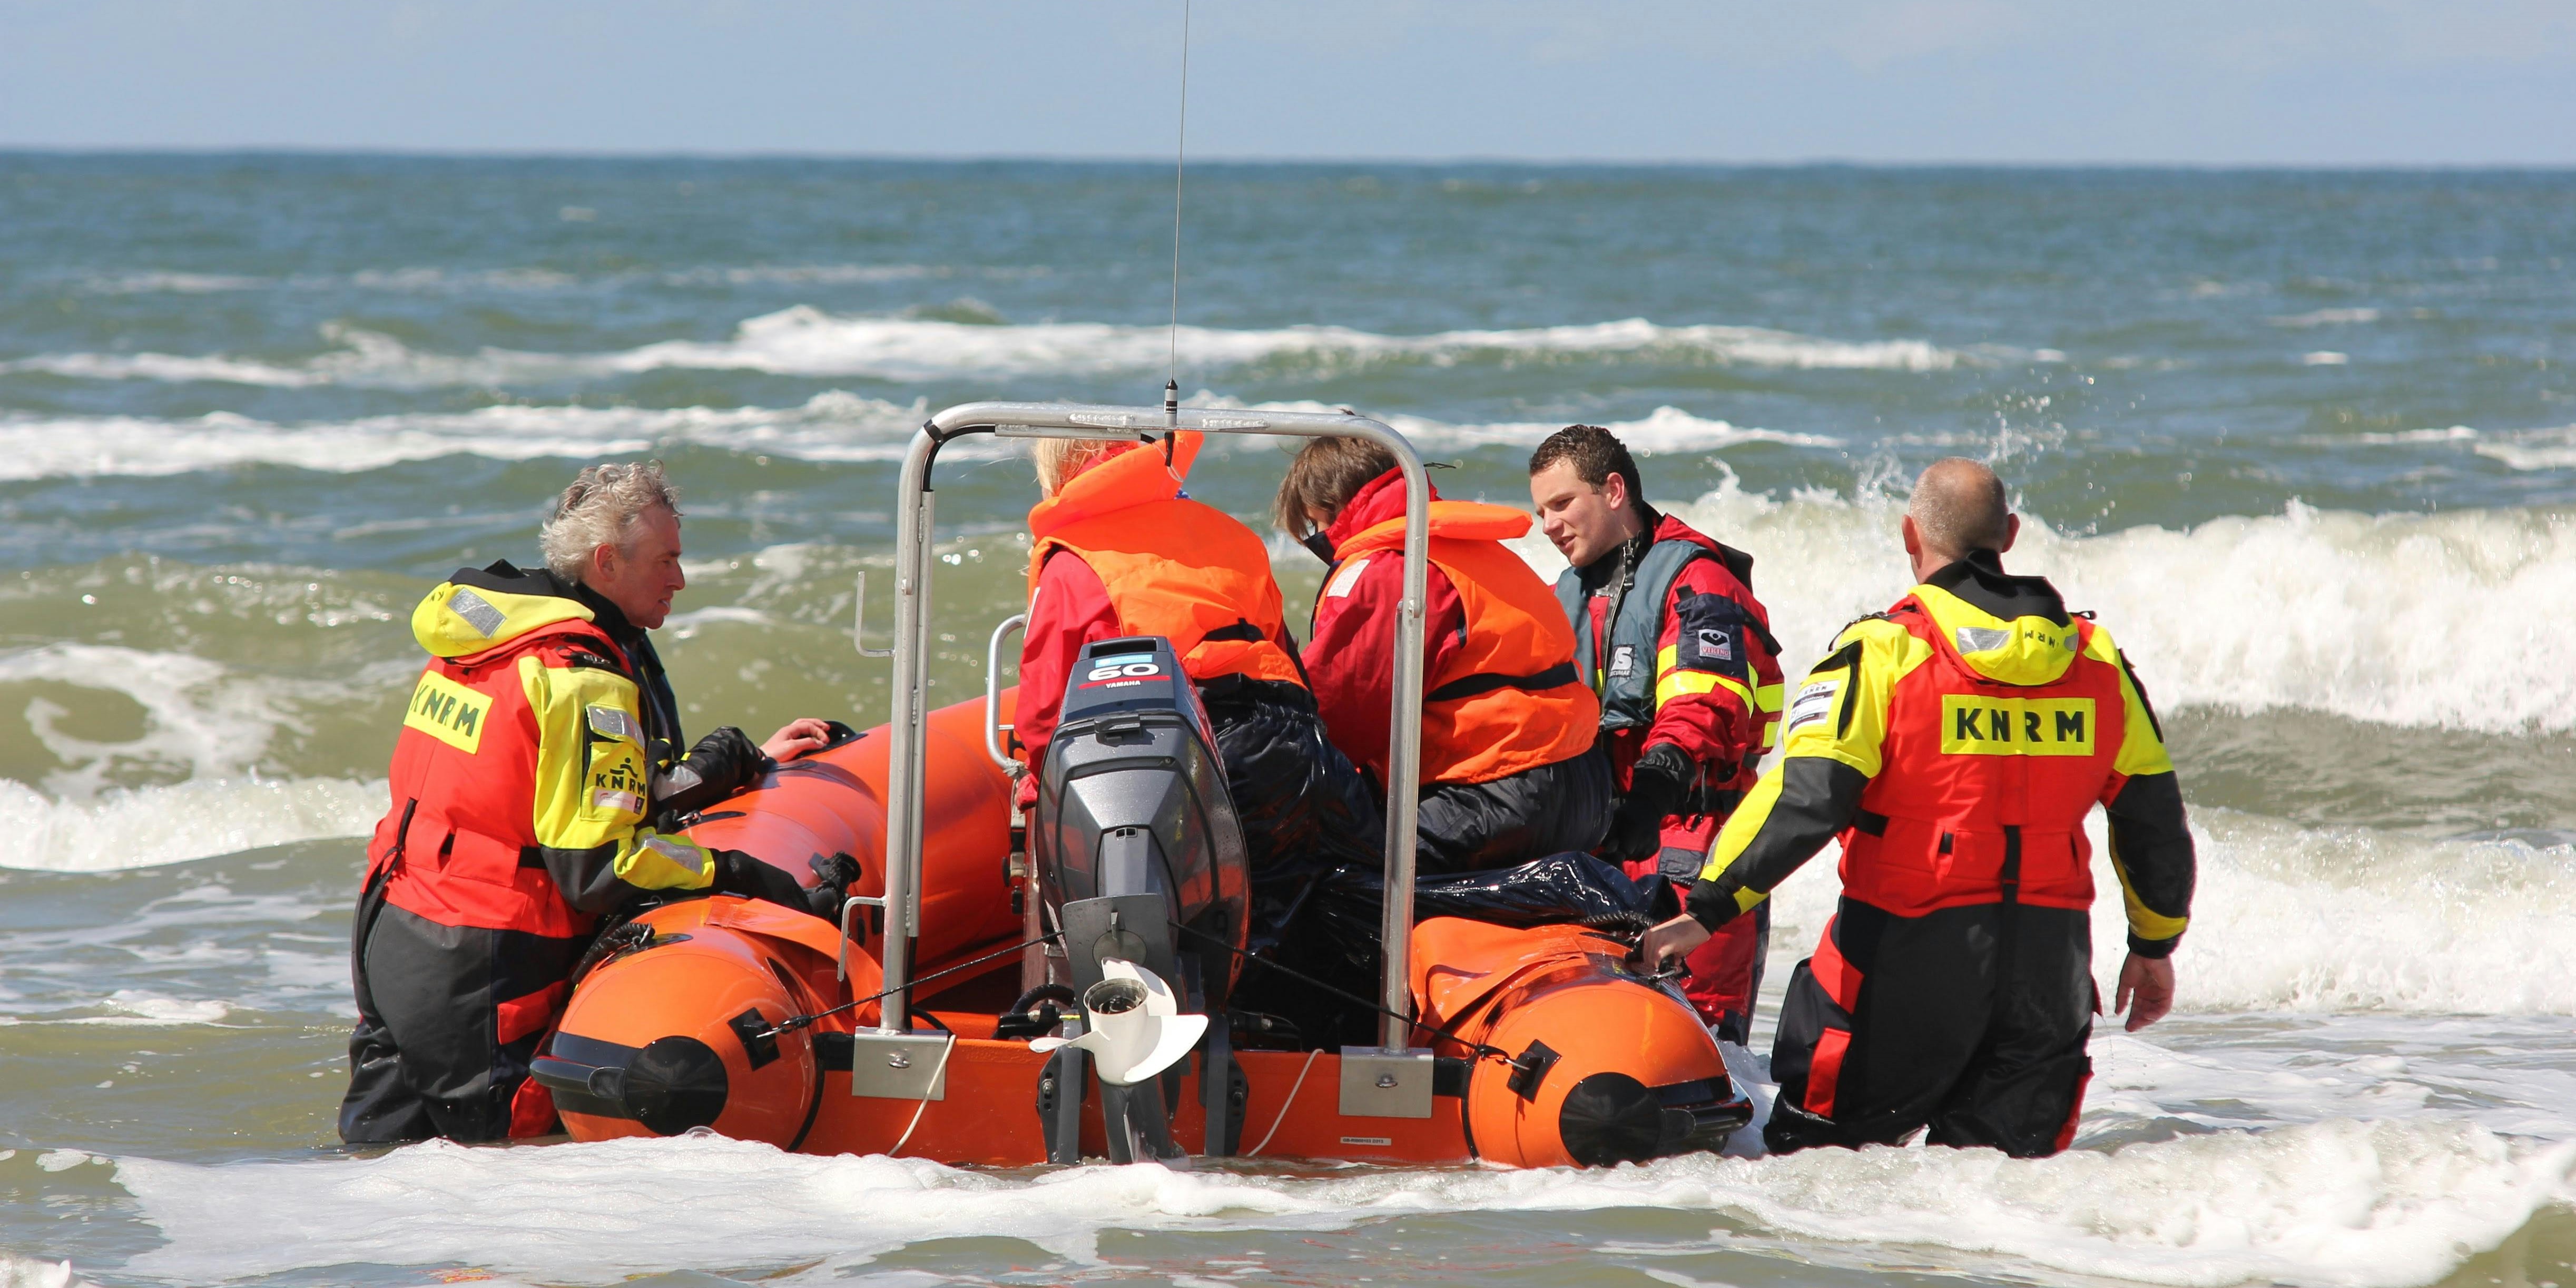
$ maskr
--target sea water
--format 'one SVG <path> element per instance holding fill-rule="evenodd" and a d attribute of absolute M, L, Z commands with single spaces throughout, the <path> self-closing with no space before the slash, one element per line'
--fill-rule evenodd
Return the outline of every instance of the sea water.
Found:
<path fill-rule="evenodd" d="M 826 1282 L 1769 1284 L 2576 1285 L 2576 630 L 2576 177 L 2569 174 L 1206 166 L 1191 175 L 1179 330 L 1169 328 L 1170 175 L 1154 166 L 282 157 L 0 156 L 0 1164 L 0 1285 Z M 1258 1164 L 991 1172 L 880 1158 L 807 1158 L 715 1138 L 511 1148 L 338 1149 L 349 905 L 411 676 L 410 605 L 449 569 L 532 553 L 544 504 L 580 462 L 661 456 L 683 486 L 690 585 L 661 637 L 691 728 L 886 717 L 886 670 L 849 647 L 854 573 L 890 567 L 894 470 L 911 430 L 938 406 L 985 397 L 1154 402 L 1173 366 L 1191 405 L 1362 409 L 1412 437 L 1449 495 L 1522 504 L 1527 449 L 1566 422 L 1607 423 L 1638 449 L 1651 499 L 1759 558 L 1755 580 L 1794 669 L 1908 583 L 1893 531 L 1911 474 L 1946 453 L 1992 460 L 2027 517 L 2011 566 L 2048 575 L 2122 641 L 2162 713 L 2202 852 L 2177 1014 L 2137 1036 L 2104 1024 L 2076 1148 L 2045 1162 L 1916 1147 L 1764 1158 L 1751 1131 L 1723 1153 L 1592 1172 Z M 942 455 L 934 699 L 980 692 L 983 639 L 1022 598 L 1028 465 L 989 440 Z M 1835 896 L 1830 853 L 1783 886 L 1763 1022 L 1731 1062 L 1765 1107 L 1769 1009 Z M 1191 491 L 1257 523 L 1284 457 L 1267 442 L 1211 446 Z M 1298 621 L 1321 566 L 1282 540 L 1277 561 Z M 2096 915 L 2096 975 L 2115 971 L 2122 928 L 2114 901 Z"/>

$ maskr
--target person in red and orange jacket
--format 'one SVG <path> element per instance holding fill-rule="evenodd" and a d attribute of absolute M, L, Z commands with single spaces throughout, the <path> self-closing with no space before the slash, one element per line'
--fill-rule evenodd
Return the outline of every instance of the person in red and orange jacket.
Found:
<path fill-rule="evenodd" d="M 1766 610 L 1750 590 L 1753 559 L 1646 505 L 1636 463 L 1624 444 L 1604 428 L 1576 424 L 1549 436 L 1529 459 L 1531 493 L 1542 529 L 1570 565 L 1556 582 L 1557 598 L 1577 634 L 1577 664 L 1602 702 L 1601 739 L 1619 794 L 1602 856 L 1624 864 L 1631 877 L 1666 876 L 1687 893 L 1720 826 L 1756 780 L 1756 763 L 1775 738 L 1782 693 L 1780 665 Z M 1768 906 L 1734 922 L 1690 956 L 1685 992 L 1722 1039 L 1746 1042 L 1768 944 Z"/>
<path fill-rule="evenodd" d="M 2130 933 L 2113 1005 L 2133 1033 L 2164 1016 L 2174 1000 L 2172 953 L 2188 924 L 2196 857 L 2176 776 L 2147 697 L 2112 638 L 2040 577 L 2007 575 L 2001 561 L 2019 530 L 2002 486 L 1987 466 L 1954 457 L 1930 466 L 1916 486 L 1901 532 L 1918 585 L 1889 610 L 1849 625 L 1790 702 L 1781 756 L 1722 830 L 1684 914 L 1648 932 L 1640 955 L 1657 964 L 1687 952 L 1751 909 L 1829 841 L 1841 841 L 1843 897 L 1812 956 L 1794 971 L 1770 1065 L 1779 1087 L 1764 1139 L 1774 1153 L 1822 1145 L 1895 1144 L 1924 1129 L 1931 1145 L 1992 1147 L 2022 1158 L 2054 1154 L 2072 1141 L 2090 1071 L 2086 1047 L 2099 1000 L 2091 971 L 2089 811 L 2101 805 Z"/>
<path fill-rule="evenodd" d="M 1020 706 L 1011 723 L 1032 768 L 1042 768 L 1064 700 L 1064 687 L 1085 644 L 1129 635 L 1169 638 L 1205 706 L 1252 865 L 1255 941 L 1279 932 L 1277 918 L 1306 878 L 1342 860 L 1377 860 L 1379 814 L 1355 771 L 1324 734 L 1270 566 L 1270 549 L 1252 529 L 1181 489 L 1200 448 L 1200 435 L 1183 430 L 1166 447 L 1041 437 L 1035 454 L 1042 499 L 1028 514 L 1028 630 L 1020 643 Z M 1038 777 L 1020 778 L 1020 805 L 1036 801 Z"/>
<path fill-rule="evenodd" d="M 1591 850 L 1609 825 L 1611 787 L 1608 766 L 1593 746 L 1601 708 L 1575 667 L 1573 632 L 1536 574 L 1501 542 L 1528 532 L 1529 516 L 1507 507 L 1440 500 L 1434 491 L 1430 512 L 1417 868 L 1425 876 L 1508 867 L 1555 853 Z M 1317 597 L 1308 659 L 1316 700 L 1335 743 L 1378 784 L 1386 785 L 1397 607 L 1401 594 L 1406 487 L 1393 455 L 1366 439 L 1313 439 L 1296 456 L 1277 496 L 1277 520 L 1331 566 Z"/>
<path fill-rule="evenodd" d="M 1266 544 L 1250 527 L 1186 495 L 1182 487 L 1204 436 L 1181 430 L 1169 442 L 1149 445 L 1041 439 L 1033 451 L 1042 499 L 1028 515 L 1033 544 L 1015 734 L 1033 771 L 1044 766 L 1070 675 L 1084 646 L 1097 640 L 1149 635 L 1168 638 L 1201 696 L 1242 828 L 1250 867 L 1250 951 L 1267 957 L 1315 879 L 1343 862 L 1376 865 L 1383 819 L 1358 774 L 1326 736 L 1284 615 Z M 1248 1005 L 1262 1010 L 1276 984 L 1257 968 L 1244 977 Z M 1037 774 L 1021 779 L 1022 806 L 1036 800 Z"/>
<path fill-rule="evenodd" d="M 407 701 L 389 775 L 393 806 L 375 831 L 352 933 L 353 981 L 359 1017 L 350 1041 L 351 1075 L 338 1126 L 351 1145 L 443 1137 L 472 1142 L 541 1135 L 557 1129 L 550 1095 L 528 1076 L 529 1063 L 567 998 L 569 976 L 601 920 L 649 897 L 715 891 L 759 896 L 798 910 L 830 915 L 857 869 L 846 859 L 818 861 L 816 887 L 739 852 L 710 850 L 656 823 L 713 803 L 760 778 L 774 761 L 820 746 L 829 732 L 821 720 L 795 720 L 758 748 L 732 726 L 712 732 L 682 757 L 676 703 L 646 631 L 661 624 L 681 587 L 679 514 L 661 465 L 586 468 L 562 495 L 544 533 L 549 569 L 523 572 L 506 562 L 457 572 L 426 595 L 411 617 L 415 636 L 432 657 Z"/>

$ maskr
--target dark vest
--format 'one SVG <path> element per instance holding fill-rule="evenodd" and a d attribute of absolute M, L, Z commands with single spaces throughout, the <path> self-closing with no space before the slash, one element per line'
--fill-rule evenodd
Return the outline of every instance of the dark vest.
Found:
<path fill-rule="evenodd" d="M 1655 713 L 1656 663 L 1664 608 L 1675 580 L 1693 559 L 1717 557 L 1714 552 L 1691 540 L 1654 541 L 1635 569 L 1612 594 L 1609 649 L 1606 655 L 1597 648 L 1587 601 L 1590 596 L 1578 570 L 1570 567 L 1556 580 L 1555 593 L 1577 636 L 1576 660 L 1601 701 L 1603 731 L 1651 726 Z"/>

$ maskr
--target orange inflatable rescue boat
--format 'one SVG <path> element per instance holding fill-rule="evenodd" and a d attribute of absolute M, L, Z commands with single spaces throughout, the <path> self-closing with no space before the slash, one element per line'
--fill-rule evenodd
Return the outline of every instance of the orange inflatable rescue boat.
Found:
<path fill-rule="evenodd" d="M 1363 416 L 1183 410 L 987 403 L 946 410 L 915 436 L 899 499 L 894 721 L 798 759 L 695 820 L 690 835 L 804 875 L 812 858 L 846 853 L 863 868 L 839 925 L 768 903 L 721 895 L 654 906 L 600 935 L 534 1068 L 575 1139 L 670 1135 L 699 1128 L 812 1153 L 882 1153 L 992 1166 L 1238 1155 L 1432 1164 L 1480 1159 L 1517 1166 L 1601 1165 L 1718 1147 L 1752 1115 L 1695 1012 L 1667 983 L 1637 975 L 1618 931 L 1565 924 L 1515 927 L 1440 915 L 1414 923 L 1411 792 L 1391 793 L 1383 940 L 1383 1044 L 1322 1050 L 1282 1038 L 1225 1004 L 1247 968 L 1245 849 L 1203 712 L 1167 641 L 1151 636 L 1087 644 L 1043 765 L 1035 814 L 1015 827 L 1012 771 L 990 738 L 1015 695 L 926 710 L 931 467 L 942 444 L 969 433 L 1098 438 L 1184 431 L 1371 437 L 1395 451 L 1413 490 L 1407 599 L 1422 602 L 1421 465 L 1402 436 Z M 1389 765 L 1407 782 L 1418 759 L 1421 618 L 1399 619 L 1397 705 Z"/>

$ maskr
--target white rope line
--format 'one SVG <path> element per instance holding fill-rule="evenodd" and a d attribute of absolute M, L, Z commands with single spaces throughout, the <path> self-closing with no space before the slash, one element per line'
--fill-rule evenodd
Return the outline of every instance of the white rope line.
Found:
<path fill-rule="evenodd" d="M 957 1039 L 952 1035 L 944 1045 L 929 1077 L 928 1087 L 904 1133 L 886 1152 L 889 1157 L 897 1155 L 915 1131 L 925 1112 L 932 1095 L 936 1092 L 950 1054 L 955 1048 Z"/>
<path fill-rule="evenodd" d="M 1275 1135 L 1293 1105 L 1294 1100 L 1316 1059 L 1324 1052 L 1319 1048 L 1310 1052 L 1272 1124 L 1260 1143 L 1242 1156 L 1247 1158 L 1259 1155 Z"/>

